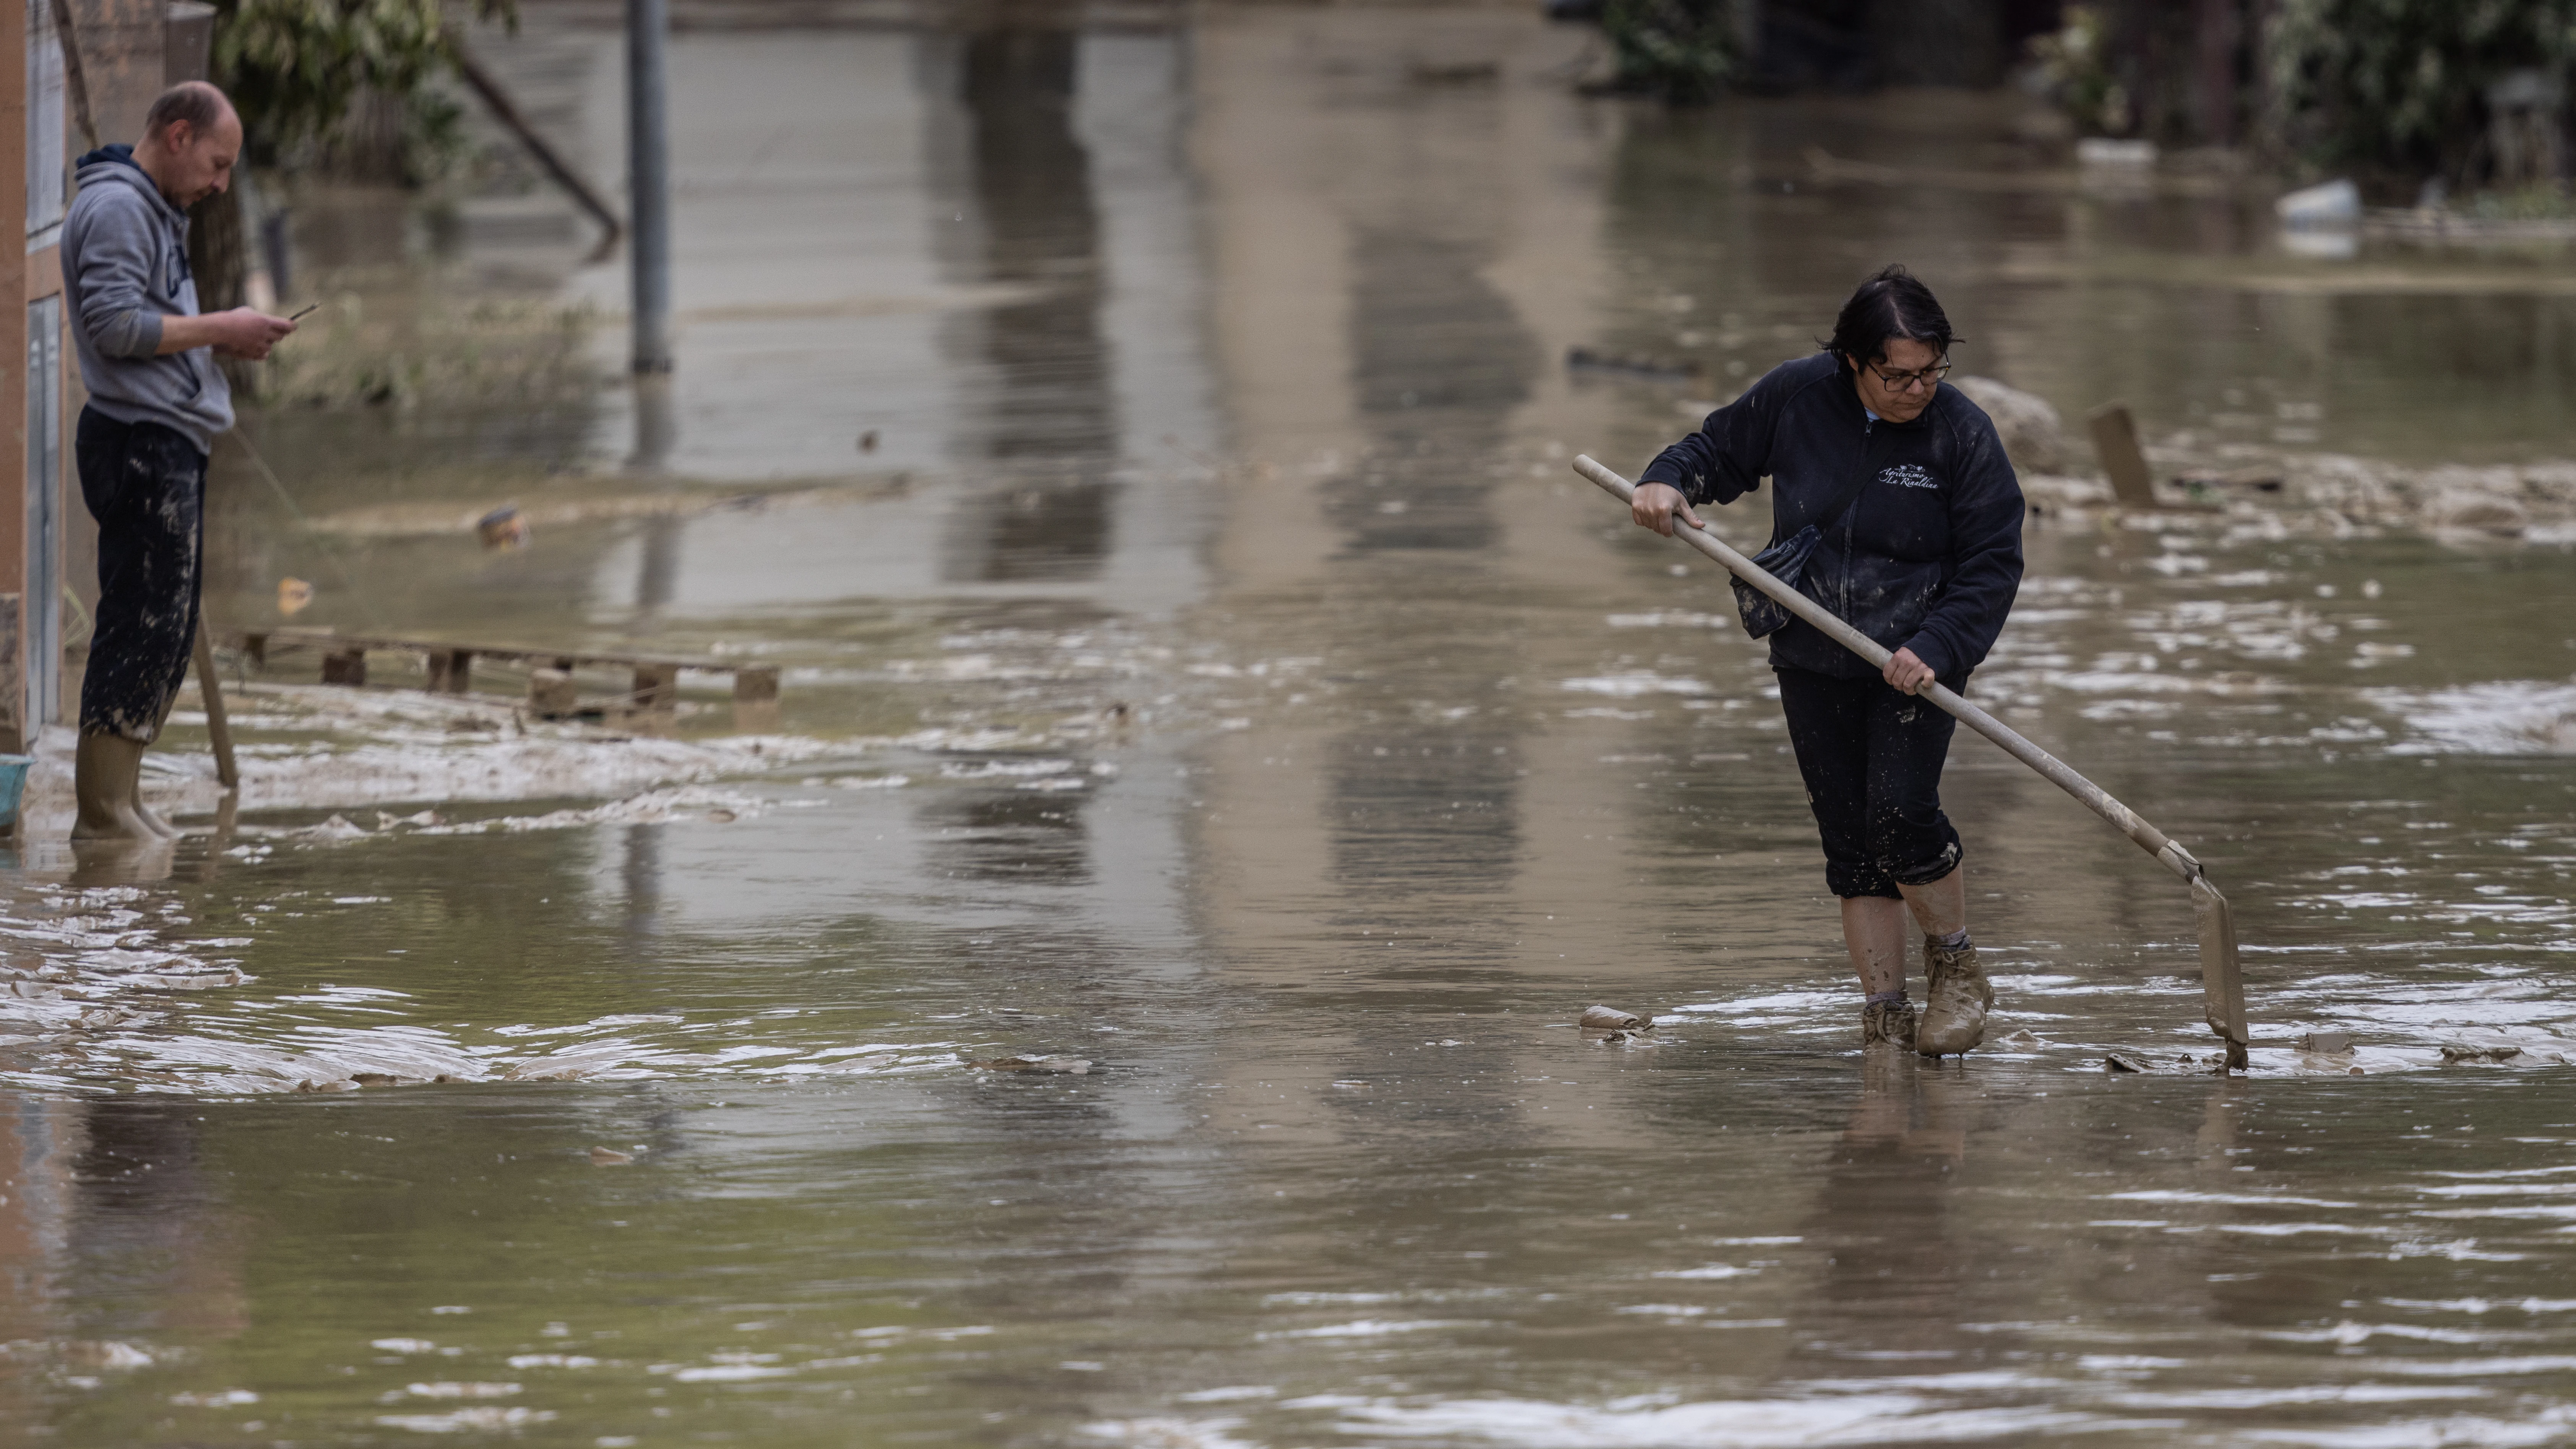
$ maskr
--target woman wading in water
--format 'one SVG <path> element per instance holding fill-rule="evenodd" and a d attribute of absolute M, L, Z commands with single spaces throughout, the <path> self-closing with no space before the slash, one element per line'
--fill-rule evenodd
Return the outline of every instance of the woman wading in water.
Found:
<path fill-rule="evenodd" d="M 2021 580 L 2022 494 L 1990 420 L 1971 400 L 1940 384 L 1955 336 L 1932 291 L 1896 265 L 1865 281 L 1844 306 L 1824 353 L 1779 366 L 1647 466 L 1634 495 L 1633 520 L 1670 537 L 1676 521 L 1701 527 L 1692 507 L 1730 502 L 1772 478 L 1776 544 L 1817 529 L 1796 587 L 1894 653 L 1881 673 L 1795 618 L 1768 636 L 1788 728 L 1824 846 L 1829 887 L 1840 900 L 1844 939 L 1865 993 L 1862 1042 L 1910 1044 L 1924 1056 L 1964 1053 L 1979 1044 L 1994 996 L 1967 931 L 1962 846 L 1937 797 L 1954 718 L 1914 696 L 1936 680 L 1961 691 L 2001 630 Z M 1928 996 L 1919 1024 L 1907 994 L 1907 917 L 1923 930 Z"/>

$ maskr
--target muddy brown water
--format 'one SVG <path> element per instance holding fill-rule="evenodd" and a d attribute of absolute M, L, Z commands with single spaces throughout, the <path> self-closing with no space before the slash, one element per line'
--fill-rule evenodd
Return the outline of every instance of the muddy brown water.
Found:
<path fill-rule="evenodd" d="M 254 435 L 306 516 L 666 492 L 730 504 L 555 522 L 513 554 L 448 531 L 305 531 L 238 457 L 221 466 L 217 617 L 271 619 L 279 573 L 318 582 L 306 623 L 758 655 L 787 670 L 780 716 L 740 727 L 709 688 L 663 739 L 513 721 L 502 670 L 482 705 L 318 689 L 290 657 L 243 692 L 248 794 L 159 870 L 121 883 L 39 841 L 6 879 L 0 1418 L 43 1444 L 1759 1445 L 1950 1442 L 2545 1444 L 2576 1433 L 2576 1111 L 2569 1093 L 2574 640 L 2565 549 L 2337 528 L 2295 506 L 2033 529 L 2029 589 L 1973 694 L 2193 846 L 2237 902 L 2257 1045 L 2251 1074 L 2210 1076 L 2185 896 L 2154 864 L 1999 753 L 1963 738 L 1946 782 L 2002 1007 L 1987 1047 L 1962 1064 L 1869 1061 L 1766 671 L 1705 563 L 1635 529 L 1564 466 L 1580 450 L 1631 470 L 1705 398 L 1806 347 L 1856 274 L 1903 256 L 1942 289 L 1976 369 L 2080 411 L 2119 393 L 2163 433 L 2409 461 L 2528 462 L 2562 455 L 2569 306 L 2547 258 L 2367 252 L 2349 264 L 2282 256 L 2259 195 L 1816 182 L 1800 150 L 1965 172 L 2028 169 L 1995 102 L 1937 95 L 1754 103 L 1678 118 L 1569 94 L 1585 39 L 1504 13 L 1261 10 L 1096 32 L 688 31 L 675 40 L 682 365 L 640 448 L 626 393 L 268 414 Z M 472 296 L 616 297 L 551 200 L 471 199 L 407 263 L 380 223 L 311 243 L 389 297 L 417 275 Z M 604 175 L 614 169 L 615 37 L 534 5 L 523 41 L 486 48 Z M 1564 371 L 1573 346 L 1697 361 L 1701 384 Z M 1596 1001 L 1656 1017 L 1616 1045 L 1573 1026 Z M 2443 1045 L 2519 1047 L 2504 1063 L 2442 1066 Z M 2304 1057 L 2305 1030 L 2351 1031 L 2351 1057 Z M 972 1068 L 1011 1057 L 1088 1060 L 1083 1073 Z M 165 788 L 203 774 L 183 722 Z"/>

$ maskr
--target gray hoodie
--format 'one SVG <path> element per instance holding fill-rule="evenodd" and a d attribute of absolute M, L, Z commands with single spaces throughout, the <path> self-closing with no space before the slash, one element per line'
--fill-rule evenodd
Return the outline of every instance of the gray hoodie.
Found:
<path fill-rule="evenodd" d="M 234 421 L 228 385 L 207 347 L 157 357 L 165 315 L 196 315 L 199 305 L 187 248 L 188 217 L 165 198 L 148 174 L 133 162 L 129 145 L 113 145 L 90 151 L 77 162 L 78 192 L 66 215 L 61 250 L 66 300 L 89 406 L 120 423 L 158 423 L 186 435 L 203 453 Z"/>

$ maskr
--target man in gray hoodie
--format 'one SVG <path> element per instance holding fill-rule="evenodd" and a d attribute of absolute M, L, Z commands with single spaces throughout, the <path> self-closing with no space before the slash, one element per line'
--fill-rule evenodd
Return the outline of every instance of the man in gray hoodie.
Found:
<path fill-rule="evenodd" d="M 199 625 L 204 484 L 212 439 L 234 423 L 229 388 L 213 357 L 263 358 L 296 324 L 246 307 L 200 317 L 187 246 L 189 205 L 227 187 L 244 137 L 239 118 L 218 88 L 190 81 L 167 90 L 151 105 L 140 144 L 100 147 L 77 162 L 78 193 L 66 215 L 61 254 L 76 351 L 89 399 L 78 421 L 74 449 L 83 498 L 98 524 L 100 597 L 81 694 L 74 839 L 152 839 L 177 833 L 139 800 L 139 771 L 185 677 Z"/>

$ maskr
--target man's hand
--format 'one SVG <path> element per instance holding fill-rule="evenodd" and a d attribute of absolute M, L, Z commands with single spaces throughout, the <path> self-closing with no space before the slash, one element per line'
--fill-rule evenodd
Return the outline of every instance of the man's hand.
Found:
<path fill-rule="evenodd" d="M 225 329 L 215 341 L 216 352 L 222 356 L 252 360 L 265 359 L 277 341 L 297 330 L 297 323 L 289 319 L 270 315 L 246 306 L 217 314 L 212 320 L 223 324 Z"/>
<path fill-rule="evenodd" d="M 1693 528 L 1706 527 L 1693 512 L 1682 494 L 1668 485 L 1650 482 L 1637 486 L 1632 496 L 1632 518 L 1635 523 L 1667 537 L 1674 536 L 1673 520 L 1677 517 Z"/>
<path fill-rule="evenodd" d="M 297 324 L 290 319 L 272 316 L 247 306 L 200 316 L 164 315 L 159 353 L 163 355 L 211 346 L 221 356 L 254 360 L 265 359 L 276 342 L 297 330 Z"/>
<path fill-rule="evenodd" d="M 1893 655 L 1883 671 L 1884 680 L 1899 691 L 1912 695 L 1935 682 L 1935 672 L 1909 649 L 1900 647 Z"/>

